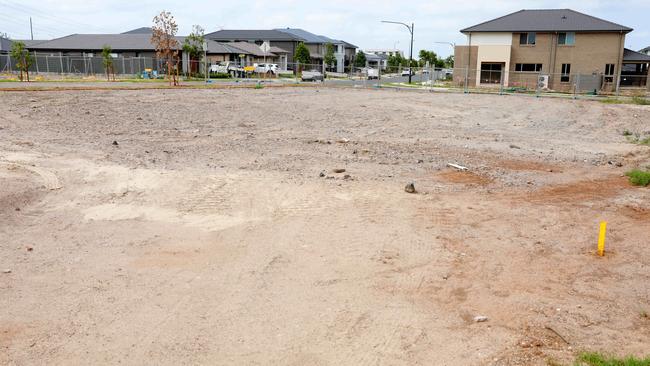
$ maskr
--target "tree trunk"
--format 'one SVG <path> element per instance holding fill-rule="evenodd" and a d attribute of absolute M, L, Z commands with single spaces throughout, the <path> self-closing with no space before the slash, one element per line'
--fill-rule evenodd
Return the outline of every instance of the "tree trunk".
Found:
<path fill-rule="evenodd" d="M 168 57 L 167 62 L 167 74 L 169 79 L 170 85 L 171 86 L 175 84 L 175 79 L 173 76 L 173 71 L 171 68 L 171 62 Z"/>

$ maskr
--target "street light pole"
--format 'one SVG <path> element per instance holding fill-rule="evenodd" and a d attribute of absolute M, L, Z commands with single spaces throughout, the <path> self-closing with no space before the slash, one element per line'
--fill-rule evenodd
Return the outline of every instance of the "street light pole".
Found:
<path fill-rule="evenodd" d="M 411 37 L 410 47 L 409 68 L 409 84 L 411 84 L 413 71 L 412 68 L 413 44 L 414 34 L 414 23 L 411 23 L 410 27 L 408 24 L 400 22 L 390 21 L 380 21 L 383 23 L 399 24 L 403 25 L 409 30 Z"/>

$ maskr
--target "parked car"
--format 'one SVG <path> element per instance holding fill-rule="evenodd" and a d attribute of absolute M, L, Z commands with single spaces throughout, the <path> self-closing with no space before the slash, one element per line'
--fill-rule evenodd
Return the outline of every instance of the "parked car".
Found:
<path fill-rule="evenodd" d="M 412 75 L 410 76 L 414 75 L 414 73 L 410 68 L 406 68 L 402 70 L 401 76 L 407 76 Z"/>
<path fill-rule="evenodd" d="M 379 79 L 380 75 L 379 74 L 379 69 L 369 68 L 367 70 L 366 68 L 367 79 L 370 80 L 375 79 Z"/>
<path fill-rule="evenodd" d="M 302 78 L 301 76 L 302 81 L 321 81 L 325 80 L 323 75 L 320 71 L 316 70 L 310 70 L 308 71 L 303 71 L 302 74 Z"/>
<path fill-rule="evenodd" d="M 267 64 L 263 63 L 261 64 L 255 64 L 255 72 L 261 74 L 276 74 L 278 70 L 278 65 L 276 64 Z"/>
<path fill-rule="evenodd" d="M 428 68 L 424 68 L 421 73 L 424 75 L 426 75 L 430 74 L 430 70 Z"/>
<path fill-rule="evenodd" d="M 226 63 L 215 64 L 210 66 L 210 71 L 214 73 L 225 73 L 229 74 L 233 77 L 241 76 L 243 73 L 243 68 L 240 67 L 234 64 L 229 62 L 224 62 Z"/>

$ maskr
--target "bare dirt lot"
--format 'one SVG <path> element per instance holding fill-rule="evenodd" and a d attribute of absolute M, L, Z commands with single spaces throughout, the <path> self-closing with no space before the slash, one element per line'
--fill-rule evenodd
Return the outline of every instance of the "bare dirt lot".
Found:
<path fill-rule="evenodd" d="M 642 355 L 650 350 L 650 189 L 631 186 L 623 175 L 629 169 L 650 164 L 650 148 L 627 142 L 622 131 L 643 133 L 650 129 L 650 107 L 522 97 L 314 88 L 267 88 L 259 90 L 185 90 L 0 92 L 0 364 L 412 365 L 544 365 L 550 362 L 569 362 L 580 350 Z M 595 256 L 599 221 L 609 221 L 606 257 Z M 453 162 L 470 168 L 466 173 L 445 166 Z M 414 181 L 416 194 L 405 193 L 404 186 Z M 475 322 L 475 316 L 487 316 L 486 322 Z"/>

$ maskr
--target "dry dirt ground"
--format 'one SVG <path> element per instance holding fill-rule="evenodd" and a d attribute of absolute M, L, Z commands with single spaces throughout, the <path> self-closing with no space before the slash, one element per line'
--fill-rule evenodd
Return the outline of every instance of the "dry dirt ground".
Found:
<path fill-rule="evenodd" d="M 313 365 L 544 365 L 550 362 L 568 362 L 581 350 L 642 355 L 650 346 L 650 266 L 650 189 L 631 186 L 622 174 L 631 168 L 650 164 L 650 148 L 627 142 L 621 132 L 650 133 L 650 107 L 522 97 L 317 88 L 267 88 L 259 90 L 186 90 L 2 92 L 0 99 L 0 364 Z M 599 221 L 609 221 L 606 257 L 595 256 Z M 446 166 L 450 161 L 470 168 L 462 173 Z M 405 193 L 404 186 L 413 181 L 418 193 Z M 478 315 L 488 317 L 487 322 L 474 322 Z"/>

